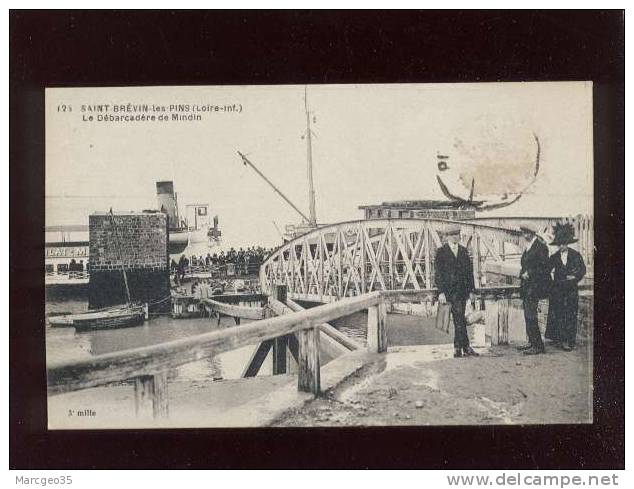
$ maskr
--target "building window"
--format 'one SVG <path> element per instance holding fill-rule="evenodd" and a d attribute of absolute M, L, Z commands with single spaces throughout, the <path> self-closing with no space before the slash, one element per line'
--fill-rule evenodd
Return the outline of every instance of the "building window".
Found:
<path fill-rule="evenodd" d="M 53 273 L 54 271 L 54 265 L 52 264 L 47 264 L 46 263 L 45 268 L 46 273 Z"/>

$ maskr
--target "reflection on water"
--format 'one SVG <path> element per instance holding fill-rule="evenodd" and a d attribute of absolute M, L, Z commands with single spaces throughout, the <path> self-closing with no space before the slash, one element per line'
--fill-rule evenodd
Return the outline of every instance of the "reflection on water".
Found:
<path fill-rule="evenodd" d="M 216 320 L 203 318 L 175 320 L 168 316 L 153 317 L 140 326 L 110 330 L 104 330 L 76 333 L 74 328 L 51 328 L 47 323 L 46 332 L 46 344 L 47 362 L 71 361 L 87 358 L 92 356 L 170 341 L 235 326 L 234 318 L 222 317 L 219 326 Z M 241 374 L 257 345 L 252 345 L 181 366 L 169 375 L 171 379 L 186 380 L 197 380 L 230 379 L 240 378 Z M 46 313 L 75 312 L 87 311 L 87 302 L 74 299 L 61 301 L 47 301 L 46 306 Z M 259 373 L 263 375 L 271 374 L 272 362 L 270 354 Z M 243 319 L 242 324 L 250 322 Z"/>

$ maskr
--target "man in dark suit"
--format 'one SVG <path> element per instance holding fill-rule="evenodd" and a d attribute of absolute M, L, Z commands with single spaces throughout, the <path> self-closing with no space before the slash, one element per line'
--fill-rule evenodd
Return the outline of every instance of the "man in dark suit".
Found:
<path fill-rule="evenodd" d="M 537 229 L 531 222 L 520 226 L 526 243 L 526 247 L 521 258 L 521 268 L 520 275 L 521 281 L 520 294 L 523 300 L 523 305 L 528 345 L 518 348 L 528 355 L 545 353 L 545 350 L 538 323 L 538 304 L 540 299 L 547 297 L 549 286 L 549 271 L 548 267 L 549 255 L 548 247 L 537 235 Z"/>
<path fill-rule="evenodd" d="M 473 267 L 466 248 L 460 245 L 460 227 L 456 225 L 450 225 L 445 229 L 446 243 L 438 249 L 435 260 L 435 279 L 439 294 L 439 300 L 440 304 L 450 303 L 454 326 L 454 357 L 471 356 L 479 356 L 471 347 L 467 334 L 465 312 L 466 302 L 468 298 L 473 301 L 475 297 L 473 293 L 474 289 Z"/>
<path fill-rule="evenodd" d="M 576 345 L 578 304 L 578 284 L 586 274 L 586 267 L 582 256 L 568 245 L 576 242 L 574 226 L 569 223 L 555 225 L 553 241 L 551 245 L 558 246 L 559 250 L 550 257 L 548 271 L 553 273 L 553 284 L 550 292 L 549 309 L 545 336 L 566 351 L 574 349 Z"/>

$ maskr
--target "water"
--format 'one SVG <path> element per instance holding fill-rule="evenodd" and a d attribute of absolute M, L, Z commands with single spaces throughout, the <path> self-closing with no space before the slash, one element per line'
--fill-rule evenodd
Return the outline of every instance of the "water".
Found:
<path fill-rule="evenodd" d="M 169 316 L 152 317 L 142 325 L 136 327 L 76 333 L 74 328 L 52 328 L 46 323 L 46 362 L 67 362 L 84 359 L 97 355 L 161 343 L 235 326 L 234 318 L 222 317 L 219 326 L 216 319 L 203 318 L 183 319 L 173 319 Z M 170 380 L 191 380 L 198 381 L 240 378 L 245 367 L 257 345 L 251 345 L 184 365 L 170 373 Z M 87 300 L 80 297 L 56 298 L 47 300 L 45 309 L 47 316 L 51 313 L 69 312 L 76 313 L 89 310 Z M 260 375 L 270 375 L 272 371 L 272 360 L 270 352 L 260 371 Z M 241 323 L 245 324 L 251 321 L 243 319 Z"/>

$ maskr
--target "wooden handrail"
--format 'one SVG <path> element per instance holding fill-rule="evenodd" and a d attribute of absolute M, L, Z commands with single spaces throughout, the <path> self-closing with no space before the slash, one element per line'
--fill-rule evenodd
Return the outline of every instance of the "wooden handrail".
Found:
<path fill-rule="evenodd" d="M 48 393 L 53 394 L 73 391 L 166 371 L 203 358 L 257 343 L 302 330 L 313 328 L 319 324 L 366 309 L 377 304 L 381 297 L 379 291 L 364 295 L 346 299 L 292 314 L 266 319 L 238 327 L 212 332 L 159 344 L 110 353 L 72 362 L 54 362 L 47 367 Z"/>

